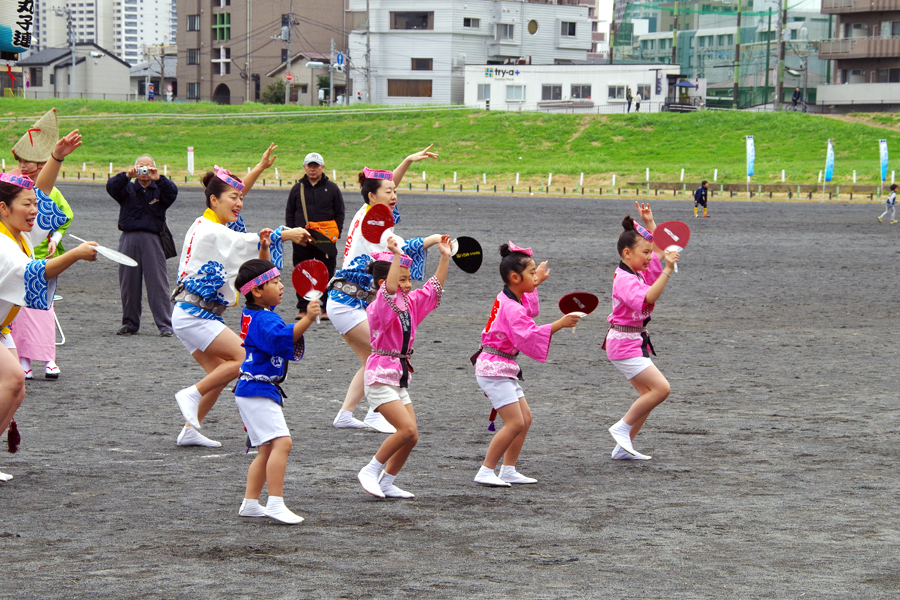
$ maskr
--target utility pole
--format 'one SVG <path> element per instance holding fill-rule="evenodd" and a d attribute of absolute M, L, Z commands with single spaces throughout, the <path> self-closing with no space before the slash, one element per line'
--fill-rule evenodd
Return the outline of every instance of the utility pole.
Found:
<path fill-rule="evenodd" d="M 765 85 L 765 93 L 764 97 L 767 104 L 769 96 L 768 97 L 768 92 L 770 73 L 770 52 L 771 30 L 772 9 L 768 8 L 768 19 L 766 49 L 766 62 Z"/>
<path fill-rule="evenodd" d="M 734 69 L 733 100 L 733 109 L 739 109 L 739 89 L 740 67 L 740 49 L 741 23 L 742 9 L 741 0 L 738 0 L 737 9 L 736 40 L 735 50 Z"/>
<path fill-rule="evenodd" d="M 371 47 L 370 43 L 371 25 L 371 20 L 369 0 L 366 0 L 366 69 L 366 102 L 371 102 Z"/>
<path fill-rule="evenodd" d="M 678 11 L 679 13 L 678 0 L 675 1 L 674 14 L 673 39 L 672 40 L 672 55 L 671 64 L 677 64 L 677 46 L 678 24 Z"/>
<path fill-rule="evenodd" d="M 245 65 L 246 87 L 245 103 L 251 101 L 251 85 L 252 81 L 251 68 L 252 63 L 251 56 L 252 49 L 251 42 L 251 28 L 252 0 L 247 0 L 246 8 L 247 12 L 246 25 L 247 29 L 246 38 L 246 56 Z"/>
<path fill-rule="evenodd" d="M 786 23 L 787 13 L 787 0 L 783 0 L 783 7 L 779 12 L 779 18 L 777 26 L 777 31 L 779 54 L 779 66 L 776 72 L 776 87 L 775 110 L 782 111 L 783 89 L 783 85 L 785 62 L 784 27 Z"/>
<path fill-rule="evenodd" d="M 293 0 L 290 1 L 290 13 L 282 16 L 282 32 L 280 36 L 276 36 L 271 39 L 279 39 L 287 43 L 287 54 L 285 63 L 286 67 L 285 76 L 291 73 L 291 37 L 292 39 L 291 31 L 293 23 Z M 285 89 L 284 104 L 290 104 L 292 93 L 293 80 L 285 82 Z"/>
<path fill-rule="evenodd" d="M 334 41 L 335 40 L 331 39 L 330 49 L 329 70 L 329 107 L 333 106 L 334 90 Z"/>
<path fill-rule="evenodd" d="M 76 36 L 75 27 L 73 22 L 72 11 L 67 5 L 66 7 L 53 9 L 56 16 L 65 16 L 67 21 L 67 31 L 71 52 L 71 65 L 70 88 L 70 93 L 72 98 L 76 98 L 76 75 L 75 71 L 76 59 L 75 47 L 76 41 Z"/>

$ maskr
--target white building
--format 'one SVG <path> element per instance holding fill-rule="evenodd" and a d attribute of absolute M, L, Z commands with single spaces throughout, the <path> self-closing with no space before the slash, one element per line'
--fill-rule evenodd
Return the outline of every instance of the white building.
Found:
<path fill-rule="evenodd" d="M 137 99 L 130 92 L 129 65 L 105 49 L 91 42 L 76 43 L 75 79 L 74 96 L 80 98 L 119 100 L 132 100 Z M 21 60 L 17 63 L 27 74 L 25 97 L 39 99 L 72 97 L 72 60 L 70 48 L 51 48 L 37 52 L 31 52 L 27 58 Z"/>
<path fill-rule="evenodd" d="M 627 112 L 627 89 L 631 89 L 633 97 L 642 94 L 642 111 L 658 111 L 670 95 L 670 87 L 677 83 L 679 66 L 658 64 L 599 65 L 584 64 L 580 65 L 468 65 L 465 69 L 465 105 L 484 108 L 496 109 L 503 110 L 540 110 L 552 112 Z"/>
<path fill-rule="evenodd" d="M 109 49 L 132 65 L 145 60 L 149 48 L 164 46 L 174 46 L 177 32 L 177 19 L 174 0 L 35 0 L 35 26 L 36 50 L 68 46 L 67 16 L 57 16 L 55 8 L 69 8 L 77 42 L 92 42 Z"/>
<path fill-rule="evenodd" d="M 375 103 L 400 104 L 429 103 L 462 103 L 464 98 L 464 69 L 467 64 L 526 64 L 541 65 L 566 64 L 585 59 L 592 48 L 592 37 L 589 7 L 506 0 L 449 0 L 445 2 L 425 2 L 413 0 L 368 0 L 368 13 L 366 0 L 349 0 L 349 9 L 352 15 L 352 31 L 349 38 L 353 91 Z"/>

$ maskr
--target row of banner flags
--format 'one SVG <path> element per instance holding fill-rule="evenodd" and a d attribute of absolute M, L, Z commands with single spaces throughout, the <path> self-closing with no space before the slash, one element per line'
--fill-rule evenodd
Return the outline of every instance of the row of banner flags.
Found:
<path fill-rule="evenodd" d="M 755 169 L 755 152 L 754 137 L 749 134 L 746 138 L 746 151 L 747 173 L 748 180 L 754 175 Z M 831 139 L 827 141 L 826 162 L 824 177 L 825 182 L 832 181 L 834 169 L 835 158 L 834 151 Z M 882 183 L 886 182 L 888 169 L 888 148 L 886 139 L 880 139 L 879 144 L 881 179 Z"/>

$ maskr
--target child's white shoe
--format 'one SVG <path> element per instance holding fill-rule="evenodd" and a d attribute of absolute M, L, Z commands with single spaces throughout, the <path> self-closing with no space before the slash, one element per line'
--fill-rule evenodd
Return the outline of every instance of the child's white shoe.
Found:
<path fill-rule="evenodd" d="M 364 467 L 358 474 L 358 479 L 364 490 L 371 495 L 376 497 L 383 498 L 386 496 L 381 489 L 377 476 L 368 471 L 368 467 Z"/>
<path fill-rule="evenodd" d="M 537 479 L 532 478 L 525 476 L 518 472 L 516 470 L 514 466 L 502 466 L 500 471 L 499 478 L 503 481 L 512 484 L 532 484 L 537 483 Z"/>
<path fill-rule="evenodd" d="M 12 479 L 13 479 L 13 475 L 0 472 L 0 481 L 8 481 Z"/>
<path fill-rule="evenodd" d="M 266 516 L 264 507 L 259 505 L 258 499 L 248 499 L 244 498 L 239 511 L 239 515 L 243 517 L 262 517 Z"/>
<path fill-rule="evenodd" d="M 336 428 L 366 428 L 367 426 L 365 423 L 353 417 L 352 411 L 340 410 L 334 420 L 332 425 Z"/>
<path fill-rule="evenodd" d="M 387 421 L 381 413 L 376 412 L 371 408 L 364 419 L 365 424 L 382 433 L 389 434 L 396 433 L 396 428 Z"/>
<path fill-rule="evenodd" d="M 414 499 L 415 495 L 398 487 L 393 484 L 395 477 L 389 475 L 384 471 L 382 471 L 378 479 L 380 488 L 386 498 Z"/>
<path fill-rule="evenodd" d="M 265 516 L 286 524 L 298 524 L 304 521 L 304 518 L 290 511 L 284 504 L 282 497 L 269 496 L 265 510 Z"/>
<path fill-rule="evenodd" d="M 176 444 L 180 446 L 222 447 L 220 442 L 207 438 L 189 426 L 185 426 L 177 438 Z"/>
<path fill-rule="evenodd" d="M 618 445 L 626 452 L 632 455 L 637 454 L 633 448 L 630 436 L 631 426 L 627 425 L 622 418 L 621 420 L 608 429 L 610 433 Z"/>
<path fill-rule="evenodd" d="M 176 393 L 175 397 L 179 407 L 186 421 L 191 424 L 194 428 L 199 429 L 201 428 L 198 416 L 199 405 L 202 397 L 195 385 L 190 387 L 183 389 Z"/>
<path fill-rule="evenodd" d="M 652 456 L 642 454 L 636 451 L 633 455 L 622 449 L 618 443 L 612 452 L 611 457 L 612 459 L 621 460 L 650 460 Z"/>
<path fill-rule="evenodd" d="M 482 485 L 494 487 L 511 487 L 511 484 L 497 477 L 493 470 L 489 469 L 486 467 L 482 466 L 475 478 L 474 481 Z"/>

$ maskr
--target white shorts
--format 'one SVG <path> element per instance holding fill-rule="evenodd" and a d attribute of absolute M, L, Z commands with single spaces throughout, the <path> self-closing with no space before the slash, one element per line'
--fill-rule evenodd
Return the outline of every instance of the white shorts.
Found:
<path fill-rule="evenodd" d="M 624 359 L 612 360 L 613 365 L 630 380 L 647 368 L 654 365 L 649 357 L 635 357 Z"/>
<path fill-rule="evenodd" d="M 235 396 L 236 403 L 244 425 L 247 431 L 252 446 L 258 447 L 278 437 L 290 437 L 290 433 L 283 415 L 282 407 L 271 399 L 264 397 L 245 397 Z"/>
<path fill-rule="evenodd" d="M 225 324 L 217 320 L 206 319 L 191 315 L 176 305 L 172 315 L 172 326 L 174 333 L 191 354 L 198 350 L 205 351 L 220 333 L 226 328 Z"/>
<path fill-rule="evenodd" d="M 364 386 L 364 392 L 369 405 L 373 411 L 383 404 L 394 401 L 400 400 L 404 406 L 412 403 L 407 389 L 401 387 L 382 384 L 376 384 L 371 386 Z"/>
<path fill-rule="evenodd" d="M 336 301 L 331 301 L 328 305 L 328 317 L 341 335 L 345 335 L 360 323 L 367 320 L 366 309 L 352 307 Z"/>
<path fill-rule="evenodd" d="M 495 410 L 499 409 L 504 406 L 517 402 L 524 397 L 524 392 L 517 379 L 494 376 L 485 377 L 481 376 L 476 376 L 477 382 L 490 401 Z"/>
<path fill-rule="evenodd" d="M 12 336 L 11 332 L 7 334 L 0 334 L 0 341 L 2 341 L 3 346 L 11 350 L 15 350 L 16 346 Z"/>

